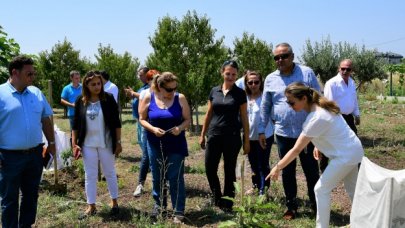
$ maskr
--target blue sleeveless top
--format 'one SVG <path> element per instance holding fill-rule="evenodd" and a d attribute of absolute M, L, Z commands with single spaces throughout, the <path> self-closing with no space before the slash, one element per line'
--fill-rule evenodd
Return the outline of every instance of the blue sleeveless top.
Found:
<path fill-rule="evenodd" d="M 151 94 L 151 98 L 148 110 L 148 121 L 152 126 L 162 128 L 160 129 L 166 130 L 179 125 L 183 122 L 182 112 L 182 108 L 179 101 L 179 94 L 176 92 L 172 106 L 167 109 L 162 109 L 158 107 L 155 100 L 155 95 L 153 91 Z M 183 131 L 177 136 L 170 133 L 167 133 L 161 137 L 156 137 L 152 132 L 147 131 L 147 138 L 149 142 L 158 148 L 162 148 L 163 154 L 176 153 L 188 156 L 187 142 L 185 136 L 185 131 Z"/>

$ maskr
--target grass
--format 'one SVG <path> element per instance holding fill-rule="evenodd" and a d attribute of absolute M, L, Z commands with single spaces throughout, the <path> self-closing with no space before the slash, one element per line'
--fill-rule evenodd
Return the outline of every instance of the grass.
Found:
<path fill-rule="evenodd" d="M 122 132 L 123 152 L 116 161 L 120 195 L 119 202 L 122 211 L 118 217 L 113 218 L 108 215 L 110 201 L 106 183 L 102 181 L 98 183 L 97 216 L 78 222 L 77 217 L 86 207 L 86 199 L 84 189 L 84 179 L 80 169 L 65 169 L 60 174 L 60 181 L 67 184 L 69 192 L 65 195 L 55 195 L 45 190 L 40 190 L 37 220 L 36 227 L 170 227 L 177 227 L 168 219 L 160 220 L 154 223 L 148 216 L 152 209 L 153 201 L 151 194 L 151 176 L 149 172 L 145 186 L 145 194 L 138 198 L 133 198 L 132 193 L 136 189 L 141 153 L 137 141 L 135 124 L 129 110 L 124 110 L 122 117 L 123 125 Z M 386 168 L 398 170 L 405 168 L 405 108 L 403 104 L 395 104 L 378 101 L 361 99 L 361 124 L 359 128 L 359 135 L 365 148 L 366 154 L 372 161 Z M 182 227 L 215 227 L 228 220 L 237 221 L 237 217 L 223 212 L 211 205 L 209 199 L 210 190 L 205 176 L 204 159 L 204 153 L 198 145 L 198 136 L 187 135 L 190 156 L 185 160 L 186 206 L 186 220 Z M 287 222 L 281 219 L 284 209 L 284 193 L 281 181 L 271 183 L 269 204 L 273 208 L 271 212 L 265 209 L 257 211 L 272 227 L 315 227 L 314 217 L 305 207 L 300 207 L 299 211 L 300 215 L 297 219 Z M 333 192 L 332 201 L 331 227 L 345 226 L 349 223 L 350 204 L 348 198 L 341 185 Z M 306 192 L 306 183 L 301 167 L 297 167 L 298 192 L 299 204 L 304 205 L 308 199 Z M 62 118 L 62 110 L 56 109 L 54 119 L 60 130 L 67 131 L 69 127 L 68 120 Z M 246 182 L 244 191 L 251 187 L 250 182 L 250 169 L 246 166 L 244 175 Z M 278 161 L 277 147 L 273 144 L 271 158 L 272 165 Z M 44 180 L 53 183 L 53 176 L 51 172 L 44 175 Z M 205 108 L 201 107 L 199 123 L 202 124 Z M 223 165 L 221 161 L 219 171 L 220 180 L 223 180 Z M 240 155 L 238 161 L 239 165 L 245 156 Z"/>

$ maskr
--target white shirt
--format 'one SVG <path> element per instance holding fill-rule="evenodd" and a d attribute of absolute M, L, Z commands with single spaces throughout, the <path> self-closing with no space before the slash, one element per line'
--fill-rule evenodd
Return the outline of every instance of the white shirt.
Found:
<path fill-rule="evenodd" d="M 258 96 L 255 100 L 250 100 L 249 96 L 248 98 L 247 96 L 247 109 L 249 125 L 249 131 L 250 129 L 249 138 L 251 140 L 258 140 L 259 138 L 259 134 L 260 114 L 260 105 L 262 100 L 262 96 Z M 265 137 L 268 138 L 273 135 L 274 128 L 272 122 L 273 121 L 269 121 L 265 129 Z"/>
<path fill-rule="evenodd" d="M 359 163 L 364 155 L 364 151 L 361 143 L 359 139 L 346 123 L 341 114 L 333 114 L 322 108 L 318 107 L 317 106 L 316 111 L 309 113 L 303 125 L 303 129 L 302 134 L 311 138 L 312 143 L 324 154 L 331 159 L 338 159 L 346 164 L 350 165 Z"/>
<path fill-rule="evenodd" d="M 236 86 L 244 90 L 245 90 L 245 83 L 244 85 L 245 76 L 244 76 L 240 78 L 235 82 L 235 84 Z"/>
<path fill-rule="evenodd" d="M 115 100 L 118 104 L 118 92 L 119 92 L 118 88 L 115 84 L 110 81 L 107 81 L 104 85 L 104 91 L 107 92 L 111 93 L 114 97 Z"/>
<path fill-rule="evenodd" d="M 324 96 L 328 99 L 336 102 L 339 107 L 342 114 L 353 114 L 355 117 L 360 115 L 357 96 L 356 91 L 356 86 L 354 81 L 350 76 L 348 80 L 348 84 L 345 83 L 343 77 L 339 74 L 329 80 L 325 83 L 324 90 Z"/>
<path fill-rule="evenodd" d="M 86 134 L 84 142 L 84 146 L 88 147 L 103 148 L 112 148 L 112 140 L 108 131 L 105 126 L 104 118 L 103 113 L 101 107 L 100 101 L 97 102 L 91 104 L 91 101 L 87 108 L 86 115 Z"/>

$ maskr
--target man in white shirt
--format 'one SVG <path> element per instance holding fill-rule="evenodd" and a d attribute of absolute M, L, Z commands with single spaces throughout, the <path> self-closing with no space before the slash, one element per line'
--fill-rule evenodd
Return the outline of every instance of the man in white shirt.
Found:
<path fill-rule="evenodd" d="M 104 91 L 112 94 L 116 102 L 118 103 L 118 92 L 119 92 L 118 88 L 115 84 L 110 81 L 109 82 L 110 75 L 105 71 L 101 71 L 100 73 L 102 77 L 102 80 L 104 84 Z"/>
<path fill-rule="evenodd" d="M 326 82 L 324 88 L 324 96 L 328 99 L 336 102 L 339 107 L 343 117 L 349 126 L 357 136 L 357 130 L 356 125 L 360 125 L 360 114 L 357 96 L 355 83 L 350 74 L 353 72 L 353 64 L 352 60 L 348 59 L 343 59 L 339 65 L 338 74 Z M 326 167 L 327 163 L 327 159 L 322 159 L 320 166 L 322 172 Z"/>

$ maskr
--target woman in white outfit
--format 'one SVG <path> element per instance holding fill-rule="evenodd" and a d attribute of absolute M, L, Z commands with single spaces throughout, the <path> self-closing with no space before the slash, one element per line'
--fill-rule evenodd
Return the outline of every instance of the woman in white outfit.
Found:
<path fill-rule="evenodd" d="M 306 145 L 311 141 L 315 145 L 314 154 L 315 159 L 319 159 L 320 151 L 331 159 L 328 166 L 318 181 L 315 187 L 315 191 L 317 206 L 317 210 L 316 227 L 329 227 L 331 197 L 330 196 L 332 189 L 336 187 L 339 182 L 343 180 L 346 190 L 352 201 L 353 199 L 358 172 L 358 166 L 364 154 L 363 148 L 359 139 L 344 120 L 336 103 L 320 96 L 318 92 L 298 82 L 290 84 L 286 89 L 285 94 L 287 98 L 287 102 L 296 112 L 304 110 L 309 113 L 303 125 L 303 130 L 293 148 L 287 153 L 285 157 L 276 164 L 266 179 L 271 178 L 275 180 L 278 178 L 280 171 L 296 158 Z"/>
<path fill-rule="evenodd" d="M 118 106 L 112 94 L 104 92 L 100 73 L 97 71 L 89 71 L 83 79 L 83 85 L 82 96 L 78 97 L 75 103 L 75 112 L 72 136 L 72 144 L 76 158 L 78 158 L 80 152 L 83 156 L 83 160 L 85 172 L 85 185 L 88 207 L 86 211 L 79 217 L 80 220 L 96 213 L 97 178 L 98 174 L 98 161 L 100 160 L 103 173 L 106 179 L 111 199 L 111 215 L 117 215 L 119 211 L 117 200 L 118 196 L 118 190 L 117 177 L 115 167 L 115 157 L 122 151 L 121 140 L 121 123 L 119 117 Z"/>

